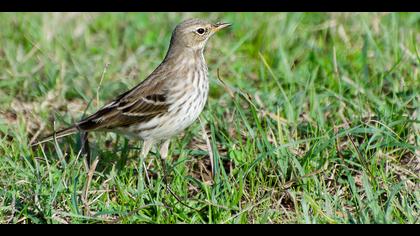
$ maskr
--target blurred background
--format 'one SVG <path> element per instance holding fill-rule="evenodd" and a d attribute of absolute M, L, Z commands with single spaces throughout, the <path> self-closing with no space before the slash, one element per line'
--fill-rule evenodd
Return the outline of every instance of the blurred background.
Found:
<path fill-rule="evenodd" d="M 0 13 L 0 209 L 0 222 L 99 222 L 117 219 L 121 222 L 162 222 L 275 223 L 289 222 L 364 223 L 380 222 L 418 223 L 419 203 L 420 85 L 419 70 L 420 14 L 416 13 Z M 200 199 L 190 203 L 196 207 L 208 207 L 207 211 L 196 213 L 180 206 L 176 214 L 165 218 L 166 210 L 150 210 L 146 208 L 127 218 L 119 217 L 141 205 L 152 202 L 156 194 L 165 190 L 149 189 L 146 195 L 138 191 L 137 176 L 133 173 L 139 150 L 139 145 L 112 134 L 103 135 L 93 134 L 93 155 L 101 158 L 98 171 L 89 187 L 96 190 L 86 196 L 79 192 L 87 188 L 83 162 L 77 155 L 77 139 L 71 138 L 57 146 L 44 149 L 30 149 L 27 143 L 52 131 L 55 121 L 56 128 L 65 126 L 92 112 L 120 93 L 134 86 L 149 75 L 165 56 L 173 28 L 183 20 L 192 17 L 232 23 L 231 29 L 216 34 L 209 42 L 205 54 L 211 80 L 210 97 L 202 117 L 211 146 L 207 145 L 198 122 L 173 144 L 171 150 L 175 175 L 172 184 L 181 196 Z M 213 171 L 209 167 L 209 152 L 217 165 Z M 102 210 L 114 213 L 94 215 Z M 186 176 L 191 176 L 192 180 L 185 181 Z"/>

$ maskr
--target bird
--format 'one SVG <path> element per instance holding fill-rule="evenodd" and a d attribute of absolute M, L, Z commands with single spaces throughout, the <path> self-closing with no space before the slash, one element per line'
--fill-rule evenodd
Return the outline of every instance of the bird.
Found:
<path fill-rule="evenodd" d="M 209 90 L 208 68 L 204 55 L 204 50 L 209 39 L 219 30 L 229 27 L 231 23 L 213 23 L 200 19 L 187 19 L 179 24 L 174 28 L 166 55 L 163 60 L 154 71 L 136 86 L 113 99 L 94 113 L 68 127 L 46 136 L 32 145 L 33 146 L 81 132 L 112 132 L 124 135 L 129 139 L 142 140 L 141 159 L 146 158 L 152 147 L 156 144 L 161 143 L 159 152 L 162 160 L 167 158 L 171 138 L 178 135 L 196 121 L 206 104 Z"/>

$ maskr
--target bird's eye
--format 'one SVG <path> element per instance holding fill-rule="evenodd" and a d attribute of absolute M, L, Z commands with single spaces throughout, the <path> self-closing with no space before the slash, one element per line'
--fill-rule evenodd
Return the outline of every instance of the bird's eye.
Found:
<path fill-rule="evenodd" d="M 206 31 L 202 28 L 198 28 L 200 29 L 197 29 L 197 33 L 201 35 Z"/>

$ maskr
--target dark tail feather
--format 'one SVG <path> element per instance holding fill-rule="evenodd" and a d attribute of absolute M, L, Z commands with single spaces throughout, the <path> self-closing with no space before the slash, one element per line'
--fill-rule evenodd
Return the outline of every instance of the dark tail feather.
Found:
<path fill-rule="evenodd" d="M 66 128 L 49 135 L 45 137 L 33 144 L 31 144 L 31 146 L 35 146 L 46 142 L 54 140 L 55 138 L 58 139 L 71 135 L 77 132 L 78 130 L 75 125 L 70 127 Z"/>

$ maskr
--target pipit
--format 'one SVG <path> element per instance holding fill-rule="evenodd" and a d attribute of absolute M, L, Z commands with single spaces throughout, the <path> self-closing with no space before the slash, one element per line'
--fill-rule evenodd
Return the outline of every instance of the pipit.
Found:
<path fill-rule="evenodd" d="M 196 120 L 206 104 L 209 89 L 208 70 L 203 53 L 204 49 L 209 38 L 218 31 L 229 26 L 229 23 L 218 23 L 214 24 L 198 19 L 189 19 L 179 24 L 173 31 L 168 51 L 162 63 L 142 82 L 130 90 L 120 95 L 93 114 L 69 127 L 49 135 L 34 145 L 60 138 L 79 132 L 101 131 L 118 133 L 134 139 L 144 140 L 141 155 L 143 161 L 154 144 L 161 143 L 160 155 L 163 160 L 167 158 L 170 139 L 188 127 Z"/>

